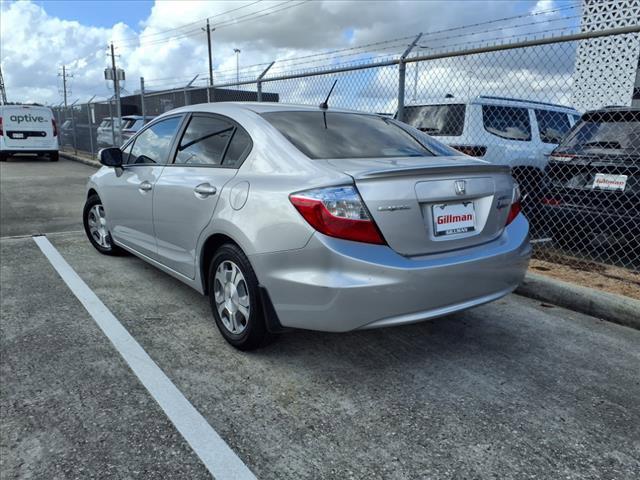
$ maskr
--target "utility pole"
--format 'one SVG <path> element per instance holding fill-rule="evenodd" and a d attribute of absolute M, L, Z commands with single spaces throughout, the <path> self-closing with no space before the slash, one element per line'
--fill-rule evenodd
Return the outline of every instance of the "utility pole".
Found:
<path fill-rule="evenodd" d="M 206 24 L 206 29 L 201 29 L 207 32 L 207 36 L 208 52 L 209 74 L 209 86 L 213 86 L 213 64 L 212 51 L 211 36 L 211 32 L 216 30 L 210 28 L 210 23 L 208 18 Z"/>
<path fill-rule="evenodd" d="M 68 107 L 67 99 L 68 97 L 67 78 L 71 78 L 74 76 L 69 74 L 66 71 L 66 66 L 62 64 L 62 71 L 61 75 L 59 72 L 58 76 L 62 77 L 63 87 L 63 96 L 64 100 L 63 101 L 65 109 L 69 108 Z"/>
<path fill-rule="evenodd" d="M 212 53 L 211 32 L 216 30 L 210 27 L 209 19 L 207 17 L 206 25 L 206 29 L 202 28 L 203 31 L 206 31 L 207 35 L 208 52 L 209 74 L 209 80 L 207 90 L 207 104 L 212 100 L 211 96 L 210 87 L 213 87 L 213 60 Z M 213 96 L 215 99 L 215 89 L 213 92 Z"/>
<path fill-rule="evenodd" d="M 0 103 L 3 105 L 7 103 L 6 91 L 4 82 L 1 69 L 0 67 Z"/>
<path fill-rule="evenodd" d="M 122 119 L 120 97 L 120 89 L 116 66 L 115 56 L 114 51 L 114 46 L 111 42 L 110 47 L 112 65 L 112 69 L 114 86 L 114 90 L 116 105 L 116 114 L 118 123 L 117 134 L 117 146 L 120 146 L 122 142 Z"/>

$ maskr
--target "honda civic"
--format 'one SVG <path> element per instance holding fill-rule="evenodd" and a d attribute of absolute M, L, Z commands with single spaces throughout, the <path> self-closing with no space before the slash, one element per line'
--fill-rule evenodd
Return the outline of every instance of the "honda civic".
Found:
<path fill-rule="evenodd" d="M 236 348 L 247 350 L 260 346 L 274 333 L 293 328 L 338 332 L 402 325 L 438 317 L 496 300 L 514 290 L 523 279 L 531 253 L 527 220 L 520 211 L 520 193 L 507 168 L 463 155 L 414 128 L 387 117 L 339 109 L 271 103 L 218 103 L 187 106 L 165 113 L 147 125 L 120 148 L 106 148 L 99 153 L 103 167 L 89 179 L 83 221 L 91 245 L 104 254 L 132 253 L 209 297 L 213 317 L 223 337 Z"/>

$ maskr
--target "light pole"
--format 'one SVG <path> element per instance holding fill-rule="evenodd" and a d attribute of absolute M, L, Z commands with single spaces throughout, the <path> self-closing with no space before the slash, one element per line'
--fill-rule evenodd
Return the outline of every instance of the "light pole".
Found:
<path fill-rule="evenodd" d="M 239 84 L 239 55 L 241 52 L 241 50 L 237 48 L 234 48 L 234 51 L 236 55 L 236 78 L 237 84 Z M 239 85 L 237 85 L 237 89 L 239 89 Z"/>

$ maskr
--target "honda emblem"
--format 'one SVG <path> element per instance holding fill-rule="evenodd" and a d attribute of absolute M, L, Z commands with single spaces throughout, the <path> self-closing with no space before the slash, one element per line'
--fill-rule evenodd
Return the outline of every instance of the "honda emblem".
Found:
<path fill-rule="evenodd" d="M 465 195 L 466 193 L 466 181 L 464 180 L 456 180 L 454 183 L 456 196 L 457 195 Z"/>

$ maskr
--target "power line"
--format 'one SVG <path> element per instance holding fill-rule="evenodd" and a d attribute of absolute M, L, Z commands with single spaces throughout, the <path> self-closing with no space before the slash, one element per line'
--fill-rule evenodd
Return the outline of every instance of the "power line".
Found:
<path fill-rule="evenodd" d="M 295 0 L 288 0 L 278 4 L 238 17 L 216 24 L 210 26 L 216 30 L 223 28 L 240 24 L 260 18 L 308 3 L 311 0 L 304 0 L 298 3 L 290 4 Z M 141 46 L 152 46 L 198 35 L 200 34 L 200 27 L 198 27 L 170 37 L 152 40 L 148 42 L 139 42 Z M 133 46 L 138 44 L 135 42 L 128 44 L 118 44 L 119 47 Z"/>
<path fill-rule="evenodd" d="M 251 6 L 258 3 L 263 0 L 257 0 L 248 4 L 238 7 L 192 22 L 176 27 L 158 32 L 151 33 L 147 34 L 142 34 L 137 36 L 123 37 L 120 41 L 126 44 L 128 40 L 134 40 L 138 41 L 142 38 L 146 38 L 154 36 L 160 36 L 170 32 L 179 30 L 195 25 L 200 24 L 205 21 L 231 13 Z"/>

